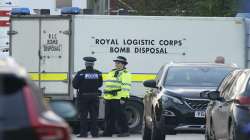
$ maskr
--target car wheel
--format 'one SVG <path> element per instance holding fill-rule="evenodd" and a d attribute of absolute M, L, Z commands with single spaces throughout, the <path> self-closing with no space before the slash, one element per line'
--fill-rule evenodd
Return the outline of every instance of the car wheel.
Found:
<path fill-rule="evenodd" d="M 153 120 L 151 130 L 151 140 L 165 140 L 165 133 L 163 132 L 161 131 L 163 130 L 158 128 L 156 122 L 157 124 L 155 117 L 152 117 Z"/>
<path fill-rule="evenodd" d="M 142 127 L 143 113 L 143 105 L 140 103 L 136 101 L 128 101 L 126 105 L 126 111 L 130 132 L 134 133 L 141 132 Z"/>
<path fill-rule="evenodd" d="M 229 135 L 228 133 L 229 137 L 228 135 L 228 140 L 236 140 L 236 135 L 235 128 L 235 124 L 232 122 L 229 129 Z"/>
<path fill-rule="evenodd" d="M 142 139 L 145 140 L 151 140 L 151 128 L 150 128 L 147 126 L 146 125 L 144 121 L 142 128 Z"/>

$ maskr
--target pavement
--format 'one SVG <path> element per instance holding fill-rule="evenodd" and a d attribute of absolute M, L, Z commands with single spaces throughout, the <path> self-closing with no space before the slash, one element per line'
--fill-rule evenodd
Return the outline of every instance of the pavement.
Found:
<path fill-rule="evenodd" d="M 115 134 L 112 138 L 110 137 L 106 137 L 92 138 L 89 134 L 89 137 L 87 138 L 77 138 L 76 135 L 73 135 L 73 140 L 91 140 L 95 139 L 102 140 L 113 140 L 111 139 L 118 140 L 142 140 L 142 136 L 139 134 L 134 134 L 129 137 L 117 137 Z M 168 135 L 166 136 L 166 140 L 185 140 L 183 139 L 188 140 L 205 140 L 204 134 L 199 134 L 193 133 L 195 134 L 190 133 L 192 134 L 182 134 L 172 135 Z"/>

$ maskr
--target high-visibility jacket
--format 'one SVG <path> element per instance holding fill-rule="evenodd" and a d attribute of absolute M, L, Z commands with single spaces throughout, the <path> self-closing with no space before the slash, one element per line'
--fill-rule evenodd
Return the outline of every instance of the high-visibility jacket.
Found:
<path fill-rule="evenodd" d="M 105 85 L 103 98 L 106 100 L 117 99 L 125 98 L 129 98 L 129 94 L 131 89 L 131 75 L 128 71 L 127 69 L 120 70 L 114 69 L 107 74 L 107 78 L 104 84 Z M 116 95 L 113 94 L 109 94 L 110 91 L 118 91 Z"/>

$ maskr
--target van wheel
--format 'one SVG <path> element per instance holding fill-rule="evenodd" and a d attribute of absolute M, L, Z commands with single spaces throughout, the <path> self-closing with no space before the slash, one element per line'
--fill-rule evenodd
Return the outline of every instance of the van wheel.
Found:
<path fill-rule="evenodd" d="M 143 113 L 143 108 L 142 104 L 136 101 L 133 101 L 129 100 L 126 105 L 126 112 L 128 121 L 129 129 L 130 132 L 135 133 L 141 132 L 142 125 Z"/>

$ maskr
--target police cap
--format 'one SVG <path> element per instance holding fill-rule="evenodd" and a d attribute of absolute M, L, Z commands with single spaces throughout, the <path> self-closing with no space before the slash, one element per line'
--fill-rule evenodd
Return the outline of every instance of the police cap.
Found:
<path fill-rule="evenodd" d="M 126 65 L 127 63 L 128 65 L 127 59 L 126 58 L 122 56 L 118 56 L 115 60 L 112 61 L 116 62 L 120 62 Z"/>
<path fill-rule="evenodd" d="M 94 63 L 96 60 L 96 58 L 92 57 L 84 57 L 83 60 L 90 63 Z"/>

